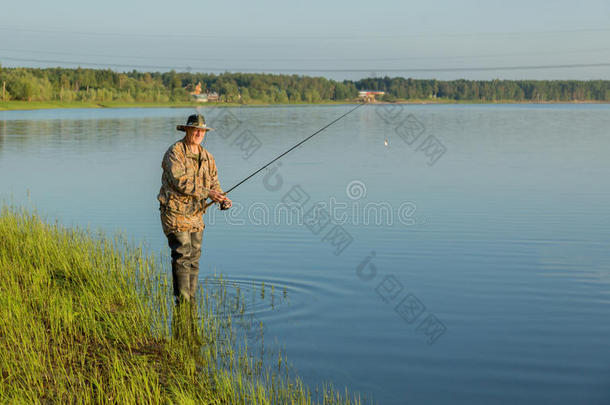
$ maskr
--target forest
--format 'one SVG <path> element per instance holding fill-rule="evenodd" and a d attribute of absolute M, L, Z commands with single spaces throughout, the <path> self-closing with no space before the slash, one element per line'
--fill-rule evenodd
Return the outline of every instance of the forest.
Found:
<path fill-rule="evenodd" d="M 219 102 L 248 104 L 253 103 L 315 103 L 357 99 L 359 90 L 373 90 L 386 92 L 379 99 L 387 102 L 413 100 L 484 102 L 512 101 L 517 102 L 553 102 L 610 101 L 610 81 L 604 80 L 579 81 L 575 80 L 453 80 L 417 79 L 398 77 L 372 77 L 354 81 L 350 80 L 337 81 L 325 78 L 299 75 L 256 73 L 224 73 L 220 74 L 185 72 L 142 72 L 134 70 L 130 72 L 119 72 L 107 69 L 63 68 L 8 68 L 0 66 L 1 100 L 86 102 L 159 103 L 188 102 L 192 100 L 190 92 L 199 82 L 203 92 L 218 93 Z"/>

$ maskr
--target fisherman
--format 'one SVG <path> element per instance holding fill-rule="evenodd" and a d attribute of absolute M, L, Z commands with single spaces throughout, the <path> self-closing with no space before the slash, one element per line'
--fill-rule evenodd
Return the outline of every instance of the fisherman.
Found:
<path fill-rule="evenodd" d="M 206 198 L 219 205 L 222 210 L 229 209 L 232 205 L 231 200 L 225 195 L 218 181 L 217 168 L 213 156 L 200 145 L 207 132 L 214 129 L 207 126 L 202 114 L 193 114 L 188 117 L 185 125 L 178 125 L 177 130 L 185 132 L 185 136 L 170 146 L 162 160 L 162 184 L 158 197 L 162 227 L 171 249 L 172 265 L 173 293 L 177 305 L 189 301 L 193 307 L 198 281 L 199 261 L 201 254 L 202 237 L 205 225 L 203 219 L 206 208 Z"/>

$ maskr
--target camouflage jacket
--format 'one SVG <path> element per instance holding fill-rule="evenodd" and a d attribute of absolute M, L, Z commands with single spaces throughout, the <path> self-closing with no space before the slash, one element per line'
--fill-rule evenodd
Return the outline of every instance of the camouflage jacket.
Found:
<path fill-rule="evenodd" d="M 164 234 L 186 231 L 195 232 L 202 231 L 205 226 L 203 219 L 205 200 L 210 189 L 223 192 L 218 181 L 217 168 L 213 156 L 199 144 L 199 154 L 193 154 L 187 146 L 184 138 L 170 146 L 164 156 L 162 163 L 163 172 L 161 189 L 157 197 L 160 203 L 161 219 Z"/>

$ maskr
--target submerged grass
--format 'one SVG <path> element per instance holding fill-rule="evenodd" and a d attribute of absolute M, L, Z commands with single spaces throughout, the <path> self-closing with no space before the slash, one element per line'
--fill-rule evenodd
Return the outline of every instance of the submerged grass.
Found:
<path fill-rule="evenodd" d="M 298 377 L 290 376 L 280 353 L 272 368 L 250 354 L 247 344 L 242 344 L 234 325 L 244 307 L 222 288 L 200 288 L 192 333 L 178 337 L 172 329 L 173 301 L 171 295 L 171 284 L 158 261 L 119 237 L 112 238 L 77 229 L 47 223 L 36 214 L 22 209 L 3 207 L 0 212 L 0 403 L 66 403 L 287 404 L 360 404 L 360 399 L 347 393 L 339 393 L 327 385 L 310 391 Z M 224 286 L 222 280 L 215 286 Z"/>

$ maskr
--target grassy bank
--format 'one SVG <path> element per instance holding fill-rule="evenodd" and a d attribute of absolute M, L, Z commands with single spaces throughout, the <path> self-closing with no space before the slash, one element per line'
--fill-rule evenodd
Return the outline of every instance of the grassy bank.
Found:
<path fill-rule="evenodd" d="M 311 391 L 286 371 L 286 359 L 279 353 L 272 369 L 257 359 L 245 345 L 240 344 L 234 325 L 244 306 L 229 296 L 221 279 L 216 289 L 201 288 L 195 309 L 200 316 L 193 316 L 193 310 L 183 307 L 172 320 L 171 282 L 157 261 L 118 237 L 113 238 L 47 223 L 31 212 L 3 207 L 0 216 L 0 403 L 84 403 L 269 404 L 354 404 L 360 401 L 337 393 L 329 386 Z"/>
<path fill-rule="evenodd" d="M 177 108 L 186 108 L 209 107 L 221 106 L 225 107 L 242 106 L 260 106 L 281 105 L 283 104 L 271 104 L 259 102 L 255 102 L 247 104 L 235 103 L 196 103 L 180 102 L 158 103 L 146 103 L 106 102 L 102 103 L 92 102 L 73 102 L 51 101 L 0 101 L 0 111 L 23 110 L 51 109 L 66 108 L 154 108 L 158 107 Z M 349 101 L 325 101 L 327 102 L 314 103 L 312 104 L 345 104 Z M 302 102 L 297 103 L 291 103 L 291 105 L 307 105 L 312 103 Z"/>
<path fill-rule="evenodd" d="M 134 108 L 159 107 L 167 107 L 182 108 L 197 107 L 199 104 L 191 103 L 136 103 L 114 102 L 99 103 L 95 102 L 73 102 L 51 101 L 33 101 L 29 102 L 25 101 L 0 101 L 0 110 L 27 110 L 46 109 L 69 108 L 125 108 L 129 107 Z"/>
<path fill-rule="evenodd" d="M 34 101 L 30 102 L 22 101 L 0 101 L 0 111 L 21 110 L 51 109 L 66 108 L 154 108 L 158 107 L 173 108 L 219 107 L 260 106 L 287 105 L 285 104 L 271 104 L 259 102 L 255 102 L 247 104 L 233 103 L 138 103 L 112 102 L 99 103 L 79 102 L 43 101 Z M 485 104 L 607 104 L 608 102 L 591 100 L 587 101 L 550 101 L 544 102 L 505 100 L 484 101 L 474 100 L 430 99 L 398 99 L 391 103 L 381 102 L 375 104 Z M 287 104 L 290 105 L 329 105 L 352 104 L 357 101 L 325 101 L 323 102 L 313 103 L 301 102 Z"/>

